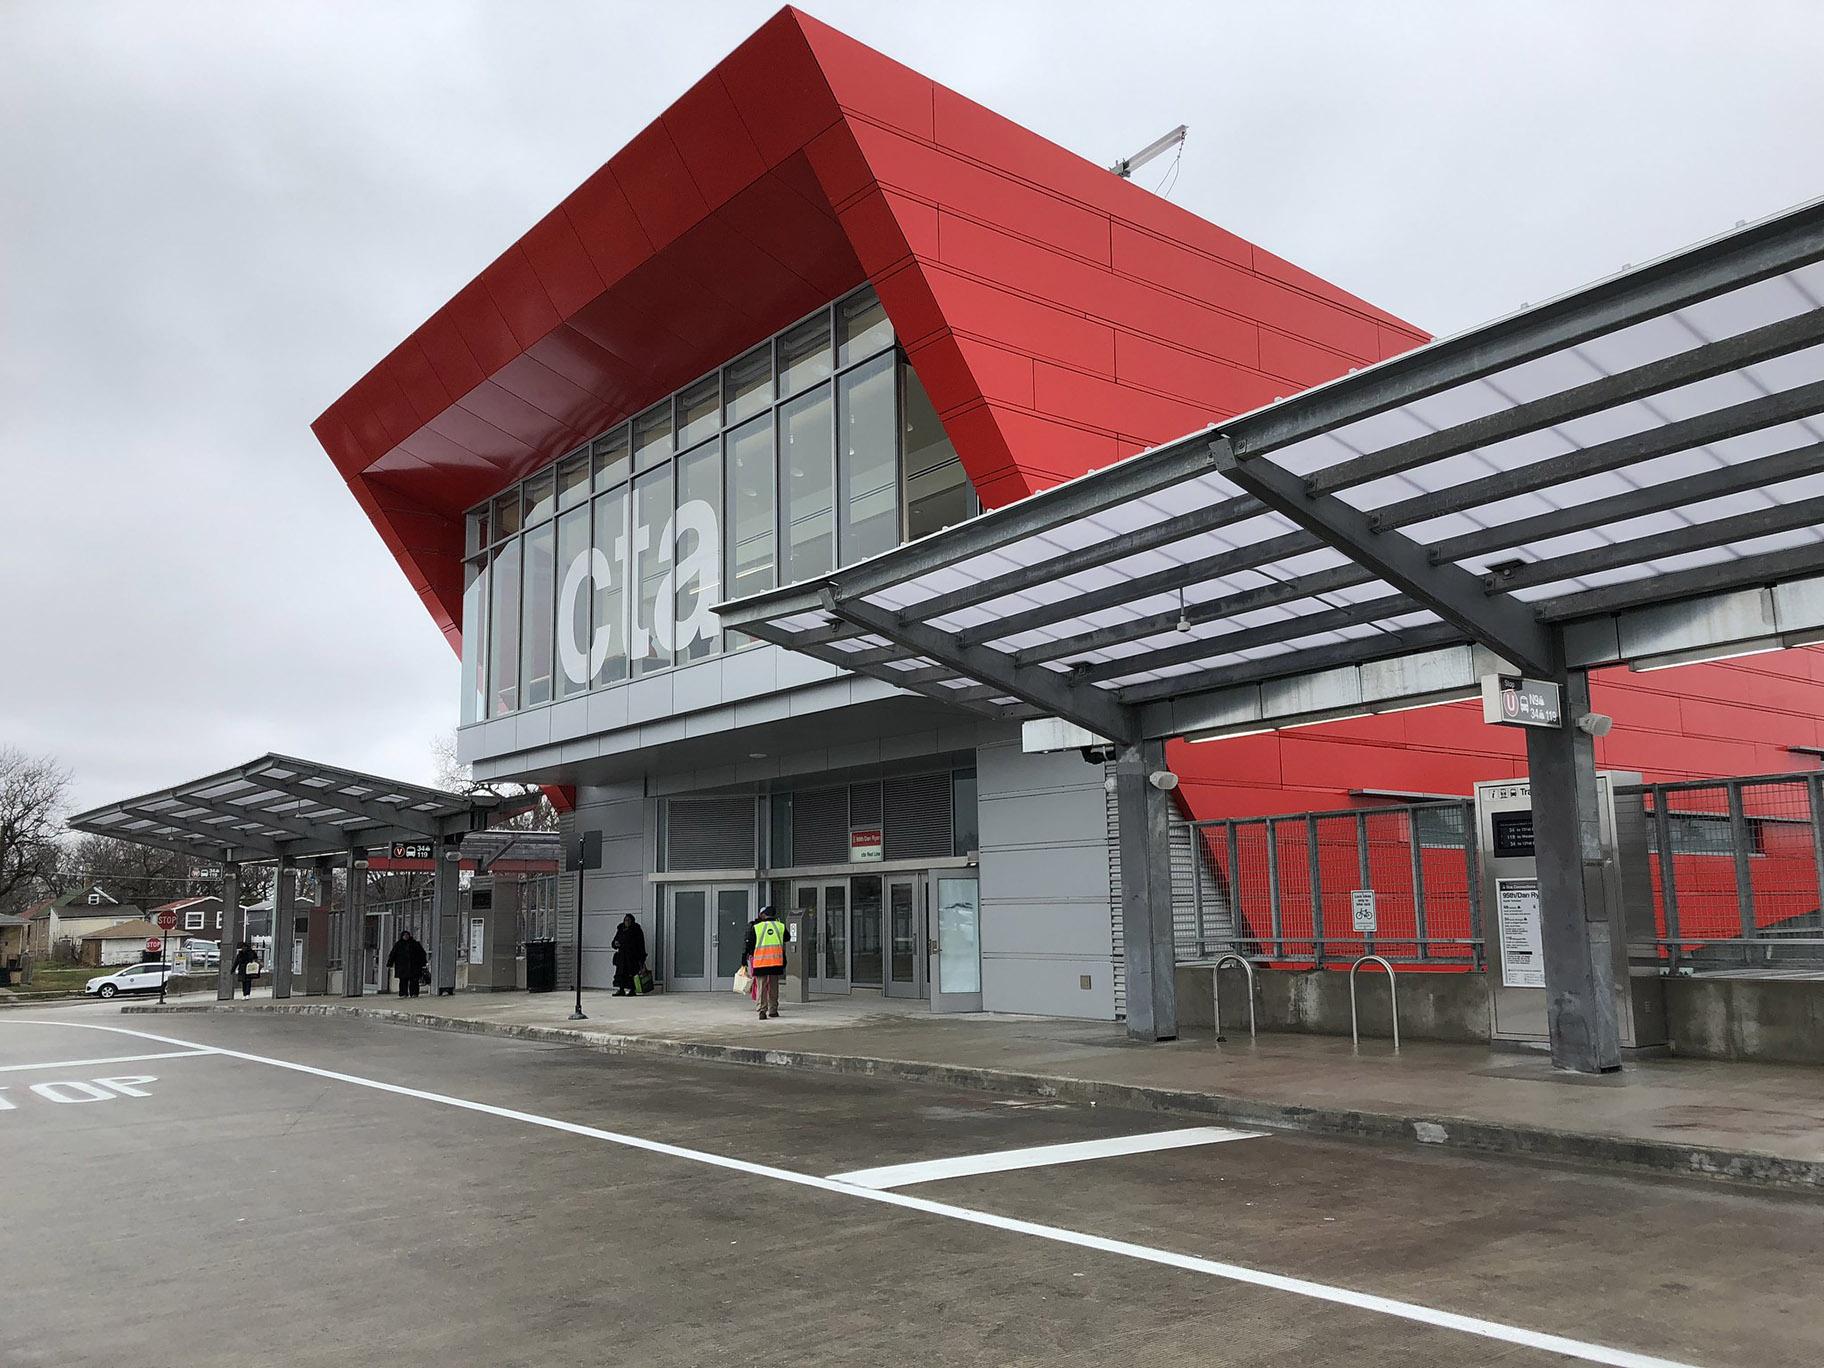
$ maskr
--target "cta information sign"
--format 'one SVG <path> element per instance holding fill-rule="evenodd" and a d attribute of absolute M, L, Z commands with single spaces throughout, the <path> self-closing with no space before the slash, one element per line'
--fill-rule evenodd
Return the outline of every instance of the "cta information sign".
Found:
<path fill-rule="evenodd" d="M 850 843 L 850 863 L 881 862 L 883 849 L 883 833 L 881 828 L 857 828 L 851 830 Z"/>
<path fill-rule="evenodd" d="M 1496 907 L 1503 986 L 1513 988 L 1544 988 L 1546 984 L 1543 958 L 1538 879 L 1534 878 L 1496 878 Z"/>
<path fill-rule="evenodd" d="M 1513 675 L 1496 674 L 1481 677 L 1485 724 L 1557 728 L 1563 725 L 1561 690 L 1556 683 Z"/>

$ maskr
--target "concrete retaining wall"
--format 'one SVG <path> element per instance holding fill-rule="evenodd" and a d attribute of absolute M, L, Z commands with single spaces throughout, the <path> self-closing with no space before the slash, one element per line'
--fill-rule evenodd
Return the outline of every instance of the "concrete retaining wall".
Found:
<path fill-rule="evenodd" d="M 1675 978 L 1665 980 L 1665 998 L 1669 1033 L 1675 1054 L 1698 1058 L 1824 1064 L 1824 980 L 1773 980 L 1712 977 Z"/>
<path fill-rule="evenodd" d="M 1489 1013 L 1486 983 L 1483 975 L 1462 973 L 1405 973 L 1398 976 L 1401 1039 L 1480 1044 L 1488 1039 Z M 1349 976 L 1335 971 L 1256 971 L 1258 1030 L 1347 1036 L 1350 1032 Z M 1212 1021 L 1211 969 L 1207 966 L 1180 965 L 1177 970 L 1178 1013 L 1181 1025 L 1208 1028 Z M 1356 978 L 1362 1036 L 1382 1039 L 1392 1034 L 1387 977 L 1378 969 L 1364 969 Z M 1222 1012 L 1224 1033 L 1247 1030 L 1246 983 L 1241 969 L 1231 966 L 1222 971 Z"/>

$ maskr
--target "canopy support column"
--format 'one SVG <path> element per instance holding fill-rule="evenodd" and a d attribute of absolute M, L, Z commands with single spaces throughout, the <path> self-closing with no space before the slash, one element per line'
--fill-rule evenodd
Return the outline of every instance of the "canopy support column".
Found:
<path fill-rule="evenodd" d="M 1163 740 L 1122 745 L 1115 766 L 1128 1035 L 1136 1040 L 1157 1041 L 1177 1038 L 1169 821 L 1171 813 L 1170 793 L 1151 784 L 1148 776 L 1166 771 Z"/>
<path fill-rule="evenodd" d="M 219 939 L 217 1001 L 230 1001 L 234 995 L 234 980 L 233 959 L 243 937 L 243 929 L 240 905 L 240 869 L 238 863 L 224 857 L 221 867 L 221 931 Z"/>
<path fill-rule="evenodd" d="M 315 863 L 316 905 L 308 911 L 304 955 L 304 991 L 306 995 L 325 996 L 328 992 L 328 967 L 331 945 L 330 931 L 334 888 L 334 861 L 329 857 L 320 857 Z"/>
<path fill-rule="evenodd" d="M 1585 1073 L 1611 1072 L 1621 1067 L 1618 1021 L 1613 978 L 1610 911 L 1605 896 L 1593 738 L 1572 724 L 1589 710 L 1588 676 L 1585 671 L 1571 671 L 1563 683 L 1566 725 L 1560 728 L 1526 728 L 1551 1058 L 1556 1066 Z"/>
<path fill-rule="evenodd" d="M 271 948 L 272 995 L 276 1001 L 291 997 L 293 947 L 295 928 L 295 864 L 290 858 L 281 856 L 275 870 Z"/>
<path fill-rule="evenodd" d="M 456 988 L 456 963 L 461 940 L 460 892 L 460 837 L 446 838 L 439 843 L 433 879 L 433 897 L 432 901 L 434 936 L 433 972 L 436 995 L 454 995 Z"/>
<path fill-rule="evenodd" d="M 361 997 L 364 991 L 365 881 L 367 866 L 364 848 L 351 846 L 346 855 L 347 885 L 345 895 L 343 935 L 343 996 L 347 998 Z"/>

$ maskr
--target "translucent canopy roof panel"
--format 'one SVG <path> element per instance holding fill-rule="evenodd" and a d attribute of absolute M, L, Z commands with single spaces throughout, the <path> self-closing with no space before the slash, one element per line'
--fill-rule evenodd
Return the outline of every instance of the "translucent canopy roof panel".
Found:
<path fill-rule="evenodd" d="M 1815 202 L 1236 418 L 810 583 L 723 605 L 724 622 L 743 631 L 1000 715 L 1058 714 L 1089 726 L 1132 727 L 1137 708 L 1154 701 L 1471 642 L 1534 670 L 1559 667 L 1563 624 L 1738 589 L 1767 589 L 1824 575 L 1824 205 Z"/>

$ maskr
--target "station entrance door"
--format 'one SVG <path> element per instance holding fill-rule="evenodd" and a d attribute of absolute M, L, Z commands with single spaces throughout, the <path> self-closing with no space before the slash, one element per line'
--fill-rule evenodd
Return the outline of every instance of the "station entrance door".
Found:
<path fill-rule="evenodd" d="M 670 991 L 731 990 L 736 972 L 740 969 L 747 927 L 752 917 L 752 888 L 745 884 L 668 885 L 665 936 L 665 982 Z"/>

